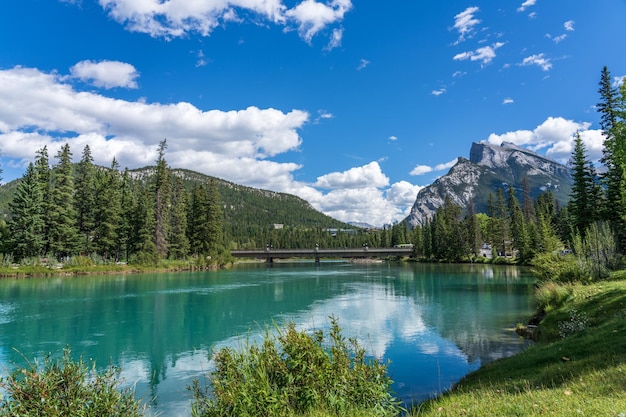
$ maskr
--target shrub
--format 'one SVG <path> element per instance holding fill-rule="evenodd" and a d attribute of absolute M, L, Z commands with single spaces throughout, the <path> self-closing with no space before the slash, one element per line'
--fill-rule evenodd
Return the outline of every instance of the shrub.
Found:
<path fill-rule="evenodd" d="M 144 407 L 135 398 L 131 389 L 120 390 L 118 379 L 120 370 L 111 366 L 102 374 L 97 374 L 94 368 L 89 369 L 82 360 L 72 361 L 70 357 L 70 350 L 66 348 L 61 359 L 53 362 L 48 355 L 44 360 L 43 370 L 35 364 L 30 364 L 25 368 L 17 368 L 7 377 L 0 380 L 0 389 L 6 392 L 6 397 L 0 400 L 0 416 L 18 416 L 22 417 L 41 416 L 53 417 L 61 416 L 84 417 L 88 416 L 111 417 L 138 417 L 143 416 Z"/>
<path fill-rule="evenodd" d="M 532 261 L 532 272 L 542 281 L 553 281 L 563 283 L 591 283 L 592 277 L 588 265 L 572 254 L 564 255 L 553 253 L 545 253 L 535 256 Z"/>
<path fill-rule="evenodd" d="M 562 285 L 552 281 L 546 281 L 537 288 L 535 292 L 535 300 L 539 311 L 548 311 L 553 308 L 557 308 L 564 304 L 571 296 L 572 292 L 571 286 Z"/>
<path fill-rule="evenodd" d="M 90 267 L 94 266 L 94 262 L 92 258 L 85 256 L 74 256 L 69 258 L 65 264 L 69 267 Z"/>
<path fill-rule="evenodd" d="M 569 320 L 559 321 L 557 325 L 559 334 L 563 339 L 575 333 L 585 330 L 588 326 L 589 319 L 586 314 L 579 312 L 573 309 L 570 312 Z"/>
<path fill-rule="evenodd" d="M 290 416 L 321 412 L 336 416 L 354 415 L 367 416 L 396 416 L 403 410 L 390 391 L 391 380 L 387 373 L 387 366 L 374 359 L 367 359 L 365 351 L 354 338 L 345 340 L 335 318 L 331 317 L 328 346 L 324 342 L 324 333 L 320 330 L 310 334 L 304 331 L 297 331 L 293 323 L 289 324 L 275 336 L 267 332 L 262 345 L 246 343 L 241 351 L 225 347 L 214 354 L 215 368 L 209 375 L 211 386 L 203 389 L 196 380 L 190 388 L 194 395 L 191 412 L 194 417 L 231 416 Z"/>

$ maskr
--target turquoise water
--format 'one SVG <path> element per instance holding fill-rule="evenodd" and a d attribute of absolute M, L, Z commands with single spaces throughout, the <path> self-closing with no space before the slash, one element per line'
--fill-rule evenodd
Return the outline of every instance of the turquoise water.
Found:
<path fill-rule="evenodd" d="M 526 270 L 509 266 L 406 264 L 355 264 L 343 262 L 326 262 L 317 267 L 312 263 L 279 263 L 270 268 L 262 264 L 244 265 L 222 271 L 0 280 L 0 373 L 6 373 L 14 364 L 25 365 L 24 359 L 42 358 L 47 353 L 60 357 L 64 346 L 70 346 L 73 356 L 95 361 L 99 369 L 111 364 L 121 367 L 125 383 L 134 385 L 138 396 L 151 403 L 151 413 L 168 416 L 188 416 L 191 399 L 186 388 L 194 378 L 202 378 L 212 367 L 209 354 L 213 348 L 239 345 L 246 337 L 258 341 L 268 326 L 293 321 L 301 329 L 328 328 L 328 315 L 337 317 L 346 337 L 357 337 L 370 354 L 391 361 L 390 370 L 396 394 L 408 404 L 421 401 L 448 388 L 465 374 L 492 360 L 519 352 L 526 345 L 511 329 L 532 314 L 532 278 Z"/>

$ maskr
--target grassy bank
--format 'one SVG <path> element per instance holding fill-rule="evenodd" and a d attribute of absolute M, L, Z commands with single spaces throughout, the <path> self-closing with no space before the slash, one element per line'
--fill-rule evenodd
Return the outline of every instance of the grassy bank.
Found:
<path fill-rule="evenodd" d="M 6 264 L 0 265 L 0 278 L 10 278 L 60 276 L 111 274 L 125 274 L 155 272 L 168 272 L 201 270 L 225 268 L 233 261 L 229 259 L 220 259 L 212 262 L 198 259 L 180 260 L 159 260 L 152 263 L 96 263 L 85 257 L 71 258 L 69 262 L 64 263 L 50 262 L 42 263 L 36 262 L 28 264 Z"/>
<path fill-rule="evenodd" d="M 546 297 L 546 316 L 535 330 L 539 342 L 518 355 L 491 363 L 466 377 L 451 391 L 412 410 L 411 416 L 574 416 L 626 416 L 626 278 L 615 276 L 612 280 L 589 285 L 567 285 L 552 288 L 553 297 Z"/>

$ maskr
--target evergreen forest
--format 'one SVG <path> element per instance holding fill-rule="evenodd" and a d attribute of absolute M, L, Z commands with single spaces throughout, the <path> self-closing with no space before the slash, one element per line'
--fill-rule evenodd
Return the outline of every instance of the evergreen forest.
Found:
<path fill-rule="evenodd" d="M 115 158 L 107 168 L 95 165 L 90 146 L 84 146 L 79 163 L 72 163 L 72 151 L 66 143 L 50 162 L 47 147 L 40 148 L 21 178 L 0 188 L 0 245 L 4 265 L 54 259 L 61 262 L 79 258 L 99 263 L 125 262 L 139 264 L 156 264 L 165 259 L 193 261 L 200 266 L 230 262 L 230 250 L 264 248 L 360 247 L 366 245 L 378 247 L 412 244 L 416 260 L 433 261 L 512 262 L 529 263 L 541 257 L 571 253 L 597 277 L 616 267 L 626 248 L 626 86 L 614 84 L 606 66 L 601 73 L 597 108 L 601 117 L 600 125 L 605 139 L 600 165 L 590 162 L 581 135 L 576 135 L 570 162 L 573 184 L 569 203 L 563 206 L 549 191 L 532 200 L 528 191 L 528 178 L 516 187 L 512 184 L 492 190 L 485 213 L 477 213 L 471 201 L 468 207 L 460 207 L 448 199 L 428 222 L 410 230 L 405 221 L 377 229 L 363 229 L 333 219 L 317 211 L 307 202 L 292 195 L 246 187 L 191 171 L 170 168 L 166 160 L 167 140 L 160 141 L 155 165 L 137 170 L 121 169 Z"/>

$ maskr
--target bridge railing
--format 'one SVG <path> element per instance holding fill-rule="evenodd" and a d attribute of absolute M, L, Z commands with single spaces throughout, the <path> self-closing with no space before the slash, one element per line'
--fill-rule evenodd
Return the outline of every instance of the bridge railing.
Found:
<path fill-rule="evenodd" d="M 251 250 L 235 250 L 231 251 L 232 256 L 240 258 L 328 258 L 385 257 L 411 256 L 413 249 L 405 247 L 399 248 L 374 248 L 364 247 L 362 248 L 324 249 L 317 248 L 309 249 L 279 249 L 271 248 Z"/>

